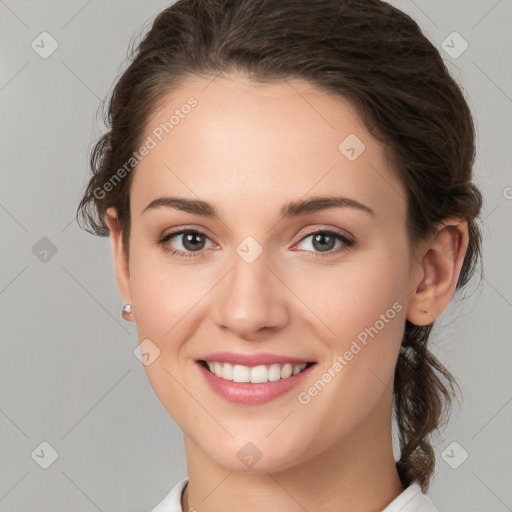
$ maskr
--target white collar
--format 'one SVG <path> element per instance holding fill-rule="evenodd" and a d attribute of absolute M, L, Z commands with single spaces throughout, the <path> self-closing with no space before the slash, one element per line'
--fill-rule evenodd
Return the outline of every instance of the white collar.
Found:
<path fill-rule="evenodd" d="M 413 483 L 408 487 L 387 506 L 382 512 L 439 512 L 435 505 L 427 495 L 422 493 L 421 488 L 417 483 Z M 186 486 L 188 483 L 188 478 L 185 478 L 177 483 L 172 489 L 164 498 L 151 512 L 183 512 L 181 505 L 181 498 Z"/>

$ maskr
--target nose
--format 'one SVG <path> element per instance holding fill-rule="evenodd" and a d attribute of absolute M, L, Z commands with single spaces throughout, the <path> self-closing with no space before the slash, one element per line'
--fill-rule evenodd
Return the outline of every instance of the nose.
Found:
<path fill-rule="evenodd" d="M 249 340 L 257 340 L 275 330 L 279 330 L 286 326 L 289 321 L 288 291 L 286 287 L 276 274 L 279 273 L 269 267 L 269 262 L 264 251 L 255 261 L 249 263 L 235 253 L 233 260 L 233 266 L 218 286 L 213 298 L 212 313 L 216 324 L 221 328 L 229 331 L 237 337 Z"/>

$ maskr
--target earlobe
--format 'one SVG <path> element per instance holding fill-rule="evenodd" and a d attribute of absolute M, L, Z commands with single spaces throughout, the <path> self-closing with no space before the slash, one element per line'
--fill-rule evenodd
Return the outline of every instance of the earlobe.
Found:
<path fill-rule="evenodd" d="M 112 207 L 107 209 L 105 219 L 110 232 L 114 266 L 118 288 L 124 302 L 125 303 L 131 304 L 130 280 L 129 267 L 123 248 L 123 242 L 121 226 L 120 222 L 118 218 L 116 209 Z"/>
<path fill-rule="evenodd" d="M 427 325 L 431 323 L 445 310 L 454 294 L 468 245 L 468 227 L 466 221 L 459 219 L 448 219 L 437 226 L 437 231 L 424 251 L 421 260 L 417 263 L 420 280 L 417 281 L 407 308 L 407 320 L 416 325 Z"/>

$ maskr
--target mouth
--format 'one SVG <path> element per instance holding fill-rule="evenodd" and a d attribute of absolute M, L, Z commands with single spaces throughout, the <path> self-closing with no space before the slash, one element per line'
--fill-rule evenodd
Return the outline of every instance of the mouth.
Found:
<path fill-rule="evenodd" d="M 292 363 L 276 363 L 268 365 L 264 365 L 248 366 L 226 362 L 199 360 L 198 363 L 204 368 L 212 374 L 224 380 L 239 383 L 248 383 L 257 384 L 269 382 L 274 382 L 285 379 L 288 379 L 303 372 L 316 363 L 312 362 L 296 364 Z"/>
<path fill-rule="evenodd" d="M 208 387 L 220 397 L 232 403 L 248 405 L 260 405 L 271 401 L 281 396 L 285 397 L 288 393 L 301 384 L 318 364 L 316 362 L 288 363 L 275 363 L 263 365 L 248 366 L 226 362 L 201 360 L 197 360 L 196 364 Z"/>

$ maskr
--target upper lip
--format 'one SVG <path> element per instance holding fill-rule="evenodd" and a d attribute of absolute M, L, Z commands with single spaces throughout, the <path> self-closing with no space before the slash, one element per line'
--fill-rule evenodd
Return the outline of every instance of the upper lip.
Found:
<path fill-rule="evenodd" d="M 261 353 L 247 354 L 224 351 L 207 354 L 198 359 L 198 361 L 218 362 L 225 363 L 237 364 L 250 367 L 259 365 L 282 364 L 288 363 L 297 364 L 314 362 L 308 360 L 291 356 L 282 355 L 267 353 Z"/>

